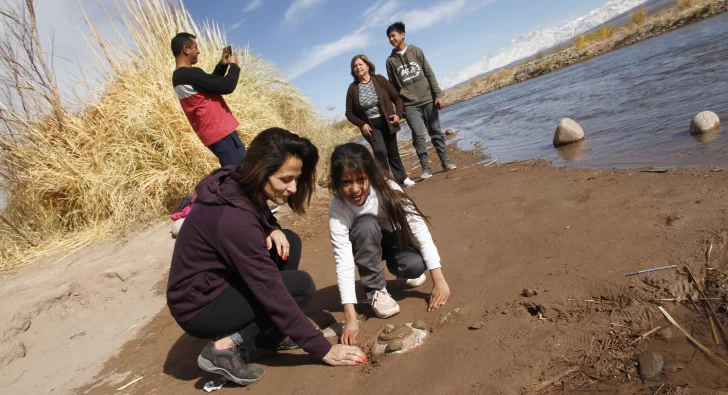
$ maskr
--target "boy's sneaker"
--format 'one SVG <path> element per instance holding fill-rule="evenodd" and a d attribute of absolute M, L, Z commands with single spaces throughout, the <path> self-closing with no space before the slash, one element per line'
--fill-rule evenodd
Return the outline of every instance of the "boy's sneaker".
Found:
<path fill-rule="evenodd" d="M 409 178 L 406 178 L 403 182 L 403 184 L 404 188 L 408 188 L 413 186 L 417 184 Z"/>
<path fill-rule="evenodd" d="M 424 169 L 421 174 L 420 178 L 422 179 L 426 179 L 432 177 L 432 171 L 429 169 Z"/>
<path fill-rule="evenodd" d="M 400 308 L 396 301 L 390 295 L 385 288 L 379 291 L 375 291 L 372 297 L 371 302 L 371 306 L 376 315 L 380 318 L 388 318 L 397 314 L 400 312 Z"/>
<path fill-rule="evenodd" d="M 457 169 L 457 166 L 453 163 L 448 161 L 447 163 L 443 165 L 443 168 L 445 171 L 449 171 Z"/>
<path fill-rule="evenodd" d="M 263 377 L 265 370 L 250 365 L 250 360 L 244 347 L 234 347 L 223 350 L 218 350 L 215 346 L 213 341 L 207 343 L 198 357 L 198 366 L 203 370 L 212 373 L 220 375 L 242 386 L 245 386 L 254 383 Z"/>
<path fill-rule="evenodd" d="M 275 213 L 279 210 L 279 206 L 278 205 L 273 203 L 269 203 L 268 206 L 268 207 L 271 212 L 271 213 Z"/>
<path fill-rule="evenodd" d="M 398 279 L 400 286 L 408 288 L 416 288 L 424 284 L 426 280 L 426 277 L 424 273 L 422 275 L 417 278 L 413 279 L 404 279 L 402 278 Z"/>

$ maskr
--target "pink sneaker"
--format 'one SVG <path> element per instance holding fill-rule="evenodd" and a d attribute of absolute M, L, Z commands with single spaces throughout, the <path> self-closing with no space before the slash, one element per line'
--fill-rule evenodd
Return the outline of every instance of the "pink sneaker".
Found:
<path fill-rule="evenodd" d="M 375 291 L 372 297 L 371 306 L 376 315 L 380 318 L 388 318 L 394 316 L 400 312 L 400 308 L 396 301 L 390 295 L 385 288 L 380 291 Z"/>

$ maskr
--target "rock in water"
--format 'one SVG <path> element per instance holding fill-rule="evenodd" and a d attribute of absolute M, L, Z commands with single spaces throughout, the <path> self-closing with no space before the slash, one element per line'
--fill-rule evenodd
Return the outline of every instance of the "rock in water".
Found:
<path fill-rule="evenodd" d="M 446 135 L 453 135 L 457 133 L 459 131 L 456 129 L 447 129 L 445 132 Z"/>
<path fill-rule="evenodd" d="M 660 353 L 654 352 L 649 352 L 638 357 L 639 370 L 640 376 L 643 381 L 653 381 L 659 379 L 662 374 L 665 364 L 664 357 Z"/>
<path fill-rule="evenodd" d="M 554 135 L 553 142 L 554 146 L 560 146 L 583 140 L 585 136 L 583 130 L 579 124 L 570 118 L 563 118 L 560 122 Z"/>
<path fill-rule="evenodd" d="M 714 132 L 719 130 L 720 125 L 720 121 L 718 115 L 710 111 L 705 111 L 696 115 L 693 119 L 691 123 L 690 130 L 690 134 L 695 135 L 706 133 Z"/>
<path fill-rule="evenodd" d="M 426 323 L 422 320 L 418 320 L 414 322 L 412 326 L 413 328 L 418 329 L 425 330 L 426 328 Z"/>
<path fill-rule="evenodd" d="M 182 226 L 184 222 L 185 218 L 183 218 L 178 220 L 173 223 L 171 233 L 172 233 L 172 237 L 176 239 Z"/>

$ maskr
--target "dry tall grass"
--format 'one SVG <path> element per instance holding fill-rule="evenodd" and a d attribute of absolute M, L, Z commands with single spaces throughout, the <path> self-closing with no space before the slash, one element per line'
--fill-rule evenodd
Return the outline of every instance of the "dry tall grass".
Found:
<path fill-rule="evenodd" d="M 630 17 L 632 22 L 636 25 L 642 25 L 647 19 L 648 12 L 646 8 L 647 7 L 642 7 L 636 11 L 630 12 Z"/>
<path fill-rule="evenodd" d="M 690 8 L 697 4 L 699 2 L 696 0 L 678 0 L 678 7 L 681 9 L 685 9 Z"/>
<path fill-rule="evenodd" d="M 587 48 L 588 46 L 588 42 L 585 35 L 584 36 L 583 34 L 576 37 L 574 43 L 575 48 L 579 50 L 583 50 Z"/>
<path fill-rule="evenodd" d="M 587 42 L 597 41 L 601 41 L 606 40 L 610 38 L 616 33 L 617 29 L 612 26 L 603 26 L 596 30 L 586 35 Z"/>
<path fill-rule="evenodd" d="M 8 103 L 4 103 L 5 114 L 15 127 L 12 133 L 0 134 L 0 173 L 3 177 L 7 206 L 0 218 L 0 272 L 56 251 L 60 247 L 79 248 L 133 226 L 163 219 L 194 186 L 198 181 L 216 167 L 218 161 L 197 139 L 183 113 L 171 84 L 174 61 L 169 48 L 170 39 L 180 30 L 196 34 L 202 54 L 199 66 L 210 72 L 218 61 L 220 52 L 226 44 L 223 33 L 215 23 L 197 24 L 183 5 L 162 0 L 123 0 L 120 9 L 123 15 L 121 29 L 126 29 L 133 43 L 106 40 L 97 34 L 92 21 L 87 21 L 93 33 L 88 40 L 97 48 L 93 54 L 99 59 L 98 69 L 105 77 L 105 88 L 98 98 L 93 99 L 80 111 L 63 106 L 64 123 L 54 122 L 49 107 L 28 114 L 10 109 Z M 319 147 L 322 159 L 318 174 L 325 175 L 327 158 L 332 147 L 351 138 L 351 133 L 339 133 L 319 116 L 307 98 L 270 63 L 243 49 L 239 51 L 241 71 L 238 88 L 225 99 L 241 124 L 238 131 L 247 143 L 260 131 L 268 127 L 279 126 L 308 137 Z"/>

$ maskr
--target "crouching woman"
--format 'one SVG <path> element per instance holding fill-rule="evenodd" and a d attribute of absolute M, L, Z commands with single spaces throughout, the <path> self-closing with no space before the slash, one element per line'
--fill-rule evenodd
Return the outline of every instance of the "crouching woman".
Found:
<path fill-rule="evenodd" d="M 301 253 L 301 240 L 294 232 L 280 228 L 268 209 L 267 199 L 281 205 L 287 203 L 294 212 L 302 214 L 310 200 L 315 183 L 315 169 L 319 158 L 317 148 L 308 140 L 283 129 L 273 128 L 262 132 L 251 142 L 246 155 L 238 168 L 228 166 L 216 170 L 200 182 L 196 188 L 197 198 L 176 240 L 167 289 L 167 302 L 172 315 L 183 330 L 194 337 L 210 340 L 197 358 L 200 369 L 223 376 L 240 385 L 252 384 L 263 376 L 263 369 L 250 364 L 261 354 L 300 347 L 310 354 L 331 365 L 354 365 L 367 359 L 358 347 L 331 344 L 303 313 L 301 308 L 315 292 L 315 286 L 309 274 L 298 269 Z"/>

